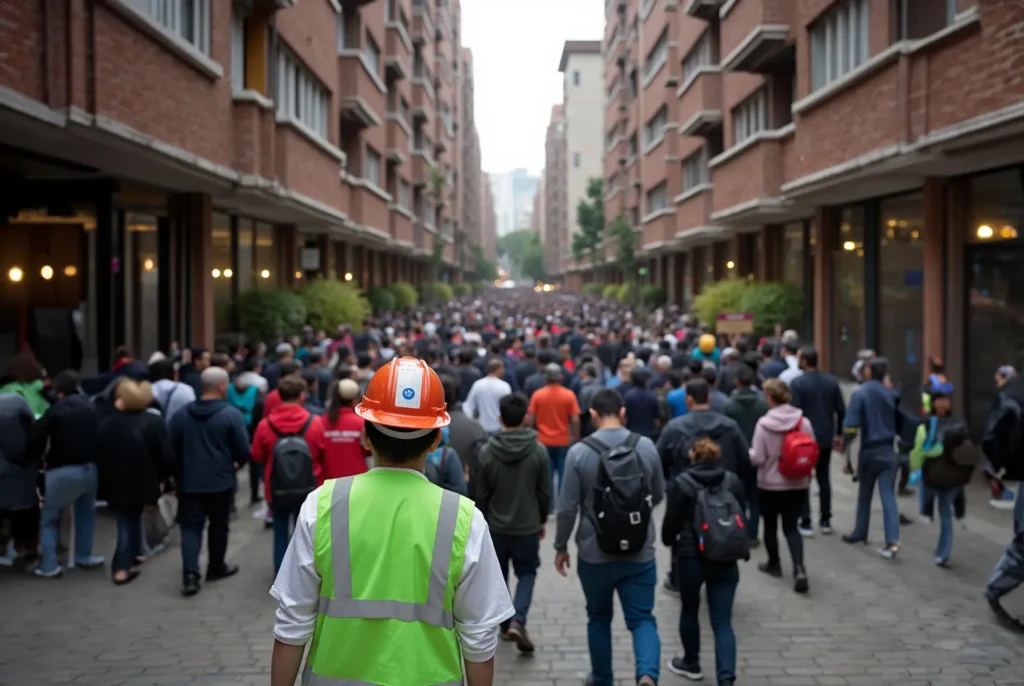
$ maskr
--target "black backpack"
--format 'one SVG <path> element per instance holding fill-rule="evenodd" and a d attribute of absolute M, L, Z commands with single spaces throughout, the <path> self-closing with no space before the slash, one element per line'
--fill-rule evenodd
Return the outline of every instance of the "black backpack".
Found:
<path fill-rule="evenodd" d="M 714 486 L 705 486 L 688 474 L 682 474 L 683 479 L 694 488 L 696 496 L 692 522 L 698 551 L 704 559 L 716 562 L 735 562 L 741 560 L 748 560 L 750 545 L 743 510 L 735 496 L 729 488 L 727 482 L 729 475 L 720 483 Z"/>
<path fill-rule="evenodd" d="M 922 468 L 922 479 L 926 486 L 941 490 L 960 487 L 969 483 L 977 467 L 984 460 L 981 450 L 970 444 L 968 428 L 962 420 L 949 418 L 936 420 L 933 416 L 928 430 L 937 434 L 931 438 L 942 443 L 943 451 L 942 456 L 925 459 Z"/>
<path fill-rule="evenodd" d="M 298 433 L 281 433 L 268 418 L 268 424 L 278 438 L 273 449 L 270 482 L 272 502 L 275 507 L 290 508 L 300 508 L 307 495 L 317 488 L 312 454 L 304 435 L 315 417 L 310 415 Z"/>
<path fill-rule="evenodd" d="M 641 551 L 647 542 L 653 506 L 652 497 L 636 446 L 641 438 L 639 434 L 631 433 L 625 442 L 612 449 L 591 435 L 582 442 L 596 452 L 600 459 L 596 486 L 593 493 L 593 520 L 599 548 L 607 554 L 632 554 Z"/>

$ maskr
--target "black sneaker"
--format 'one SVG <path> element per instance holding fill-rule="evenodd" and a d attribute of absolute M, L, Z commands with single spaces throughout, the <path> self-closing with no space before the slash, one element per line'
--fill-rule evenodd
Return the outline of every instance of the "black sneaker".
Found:
<path fill-rule="evenodd" d="M 187 574 L 184 580 L 182 588 L 182 596 L 189 597 L 196 595 L 200 590 L 200 582 L 198 574 Z"/>
<path fill-rule="evenodd" d="M 684 658 L 680 657 L 671 658 L 667 663 L 668 669 L 673 673 L 692 681 L 698 681 L 702 680 L 704 676 L 701 670 L 699 663 L 687 663 Z"/>
<path fill-rule="evenodd" d="M 806 594 L 809 589 L 809 583 L 806 571 L 803 567 L 798 567 L 794 576 L 794 589 L 797 593 Z"/>
<path fill-rule="evenodd" d="M 662 585 L 663 591 L 668 594 L 675 597 L 679 597 L 679 590 L 670 578 L 666 577 Z"/>
<path fill-rule="evenodd" d="M 758 564 L 758 570 L 763 573 L 776 578 L 781 578 L 783 575 L 782 569 L 780 564 L 773 564 L 768 562 Z"/>
<path fill-rule="evenodd" d="M 856 537 L 851 534 L 846 534 L 841 537 L 841 540 L 845 543 L 852 544 L 856 544 L 858 543 L 867 545 L 868 540 L 865 538 Z"/>
<path fill-rule="evenodd" d="M 231 577 L 238 573 L 240 569 L 238 565 L 225 563 L 220 569 L 207 569 L 206 581 L 211 582 Z"/>
<path fill-rule="evenodd" d="M 1024 618 L 1020 619 L 1013 617 L 1001 604 L 998 598 L 986 594 L 986 598 L 991 608 L 996 615 L 1000 623 L 1007 628 L 1019 633 L 1024 633 Z"/>

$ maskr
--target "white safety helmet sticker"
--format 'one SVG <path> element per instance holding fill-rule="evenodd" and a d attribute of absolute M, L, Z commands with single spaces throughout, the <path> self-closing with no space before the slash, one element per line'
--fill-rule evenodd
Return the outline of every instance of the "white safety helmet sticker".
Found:
<path fill-rule="evenodd" d="M 423 372 L 418 363 L 399 363 L 397 373 L 397 379 L 394 403 L 396 407 L 420 409 L 421 405 Z"/>

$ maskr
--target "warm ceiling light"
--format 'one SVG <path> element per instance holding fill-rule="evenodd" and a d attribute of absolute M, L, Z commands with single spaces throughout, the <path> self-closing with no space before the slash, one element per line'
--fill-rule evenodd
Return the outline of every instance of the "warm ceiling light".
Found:
<path fill-rule="evenodd" d="M 155 268 L 155 264 L 154 260 L 150 259 L 146 259 L 143 264 L 144 270 L 148 272 L 153 270 Z"/>
<path fill-rule="evenodd" d="M 893 228 L 897 227 L 897 221 L 894 219 L 890 219 L 887 223 L 888 227 Z"/>
<path fill-rule="evenodd" d="M 296 279 L 300 279 L 303 278 L 303 275 L 301 271 L 297 270 L 295 273 L 295 277 Z"/>
<path fill-rule="evenodd" d="M 52 279 L 54 275 L 54 271 L 51 265 L 44 265 L 40 270 L 40 274 L 43 279 L 47 281 Z"/>
<path fill-rule="evenodd" d="M 1018 234 L 1015 228 L 1009 225 L 1006 225 L 1001 228 L 1000 233 L 1000 237 L 1004 239 L 1009 239 L 1016 238 Z"/>
<path fill-rule="evenodd" d="M 344 280 L 347 281 L 352 281 L 354 277 L 353 276 L 352 272 L 346 272 L 344 276 Z"/>
<path fill-rule="evenodd" d="M 916 240 L 919 239 L 920 235 L 919 231 L 915 230 L 911 232 L 911 236 L 912 240 Z"/>
<path fill-rule="evenodd" d="M 843 243 L 843 249 L 846 251 L 853 251 L 856 249 L 856 245 L 854 241 L 847 241 Z"/>
<path fill-rule="evenodd" d="M 726 264 L 727 269 L 732 269 L 735 267 L 735 263 L 733 260 L 729 260 Z"/>
<path fill-rule="evenodd" d="M 862 249 L 858 249 L 856 254 L 857 254 L 858 257 L 863 257 L 864 255 L 864 250 Z"/>
<path fill-rule="evenodd" d="M 990 226 L 986 225 L 982 225 L 977 228 L 976 234 L 978 238 L 983 239 L 987 239 L 991 238 L 994 234 L 994 230 Z"/>
<path fill-rule="evenodd" d="M 74 277 L 77 273 L 77 269 L 74 265 L 69 265 L 64 268 L 64 272 L 65 276 L 70 277 Z"/>
<path fill-rule="evenodd" d="M 270 271 L 266 269 L 263 269 L 260 273 L 261 278 L 266 279 L 270 278 Z"/>
<path fill-rule="evenodd" d="M 229 268 L 230 269 L 225 269 L 223 272 L 223 276 L 226 278 L 231 278 L 233 275 L 233 270 Z"/>
<path fill-rule="evenodd" d="M 22 281 L 24 274 L 22 270 L 18 267 L 12 267 L 8 273 L 8 277 L 10 281 L 17 283 Z"/>
<path fill-rule="evenodd" d="M 212 277 L 215 279 L 220 278 L 221 274 L 221 270 L 216 268 L 214 268 L 211 273 Z"/>

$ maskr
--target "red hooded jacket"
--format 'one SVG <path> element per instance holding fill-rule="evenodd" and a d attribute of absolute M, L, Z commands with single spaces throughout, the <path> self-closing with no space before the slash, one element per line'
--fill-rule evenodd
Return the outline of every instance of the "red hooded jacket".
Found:
<path fill-rule="evenodd" d="M 336 423 L 332 424 L 326 415 L 319 417 L 324 439 L 324 456 L 321 470 L 322 480 L 348 477 L 364 473 L 368 470 L 365 459 L 371 453 L 364 448 L 362 440 L 365 420 L 355 414 L 351 407 L 342 407 Z"/>
<path fill-rule="evenodd" d="M 254 434 L 251 449 L 251 456 L 254 462 L 264 464 L 264 479 L 265 497 L 268 504 L 273 504 L 270 486 L 273 450 L 278 438 L 268 422 L 272 423 L 279 433 L 298 433 L 311 415 L 305 408 L 295 403 L 286 403 L 278 406 L 261 420 Z M 312 420 L 304 435 L 313 457 L 314 475 L 319 486 L 323 482 L 322 469 L 324 454 L 324 441 L 323 428 L 319 418 L 312 415 Z"/>

